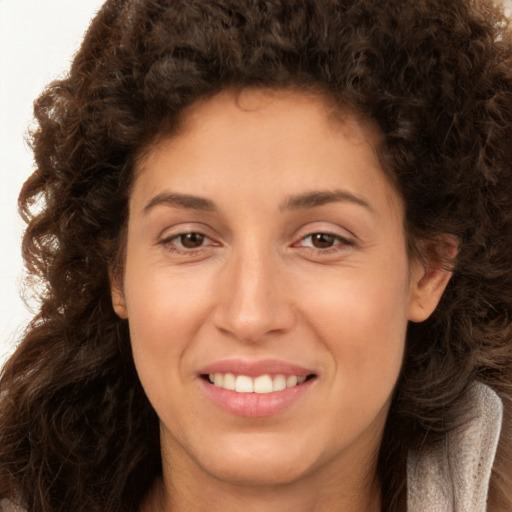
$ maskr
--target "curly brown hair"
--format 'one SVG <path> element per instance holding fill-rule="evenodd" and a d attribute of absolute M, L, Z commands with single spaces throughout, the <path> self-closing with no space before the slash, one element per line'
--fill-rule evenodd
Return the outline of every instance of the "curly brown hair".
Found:
<path fill-rule="evenodd" d="M 49 85 L 34 105 L 38 128 L 31 135 L 37 169 L 22 188 L 18 204 L 27 226 L 22 248 L 27 268 L 40 290 L 41 307 L 3 371 L 0 383 L 0 498 L 20 499 L 29 511 L 135 511 L 161 470 L 158 419 L 141 388 L 132 359 L 127 323 L 112 310 L 109 277 L 122 267 L 124 231 L 133 170 L 139 156 L 163 132 L 175 130 L 184 107 L 227 88 L 262 87 L 316 90 L 375 122 L 383 134 L 380 159 L 403 197 L 411 251 L 420 241 L 448 233 L 458 239 L 459 253 L 453 265 L 454 274 L 438 308 L 426 322 L 409 325 L 404 365 L 392 404 L 379 457 L 378 471 L 383 491 L 383 511 L 404 511 L 406 496 L 405 464 L 409 448 L 432 445 L 459 425 L 467 404 L 468 388 L 475 379 L 489 385 L 500 395 L 510 416 L 512 392 L 512 37 L 508 22 L 499 10 L 482 0 L 208 0 L 108 0 L 92 23 L 66 77 Z M 490 511 L 512 509 L 512 420 L 507 415 L 491 482 Z"/>

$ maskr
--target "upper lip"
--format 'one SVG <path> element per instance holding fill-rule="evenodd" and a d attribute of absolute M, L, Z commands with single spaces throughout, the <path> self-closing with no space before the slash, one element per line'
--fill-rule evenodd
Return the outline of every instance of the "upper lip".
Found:
<path fill-rule="evenodd" d="M 224 359 L 208 364 L 199 371 L 199 374 L 204 375 L 218 373 L 231 373 L 237 375 L 244 375 L 254 377 L 265 374 L 276 375 L 280 374 L 285 375 L 307 376 L 313 374 L 313 371 L 301 366 L 281 360 L 269 359 L 256 360 L 252 361 L 240 359 Z"/>

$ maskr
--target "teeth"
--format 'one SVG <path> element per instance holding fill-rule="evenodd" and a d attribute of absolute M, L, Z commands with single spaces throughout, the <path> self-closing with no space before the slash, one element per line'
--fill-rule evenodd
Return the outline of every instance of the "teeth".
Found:
<path fill-rule="evenodd" d="M 255 390 L 254 389 L 253 379 L 247 376 L 240 375 L 236 377 L 235 386 L 235 391 L 243 393 L 251 393 Z"/>
<path fill-rule="evenodd" d="M 273 385 L 272 378 L 268 375 L 263 375 L 254 379 L 254 383 L 253 387 L 255 393 L 269 393 L 273 391 Z"/>
<path fill-rule="evenodd" d="M 257 393 L 261 394 L 274 392 L 283 390 L 287 388 L 292 388 L 305 382 L 307 376 L 301 376 L 291 375 L 287 376 L 283 375 L 276 375 L 272 376 L 265 374 L 254 378 L 243 375 L 236 376 L 231 373 L 222 374 L 222 373 L 209 374 L 209 381 L 216 386 L 229 390 L 233 390 L 240 393 Z"/>
<path fill-rule="evenodd" d="M 278 375 L 274 377 L 272 384 L 273 391 L 280 391 L 286 389 L 287 385 L 287 378 L 283 375 Z M 296 385 L 296 382 L 292 384 L 288 387 L 292 387 Z M 291 384 L 293 381 L 291 380 L 292 376 L 289 377 Z"/>
<path fill-rule="evenodd" d="M 292 387 L 298 384 L 298 380 L 297 376 L 293 375 L 291 375 L 287 377 L 286 382 L 286 387 Z"/>
<path fill-rule="evenodd" d="M 236 380 L 234 375 L 230 373 L 224 374 L 224 375 L 222 387 L 229 390 L 235 390 L 236 388 Z"/>

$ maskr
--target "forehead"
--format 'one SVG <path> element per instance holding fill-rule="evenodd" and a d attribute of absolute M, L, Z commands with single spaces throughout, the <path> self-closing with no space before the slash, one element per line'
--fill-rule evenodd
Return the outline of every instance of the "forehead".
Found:
<path fill-rule="evenodd" d="M 359 115 L 349 106 L 337 104 L 333 98 L 320 91 L 305 91 L 293 88 L 285 89 L 272 89 L 263 88 L 227 89 L 212 97 L 200 99 L 185 109 L 180 116 L 179 133 L 202 130 L 206 131 L 209 126 L 217 128 L 227 127 L 237 121 L 245 125 L 249 119 L 255 130 L 261 128 L 263 137 L 272 127 L 277 131 L 284 129 L 288 132 L 297 120 L 299 125 L 295 124 L 295 128 L 301 127 L 305 128 L 320 125 L 354 140 L 358 139 L 375 147 L 380 143 L 381 133 L 376 124 Z M 273 123 L 268 123 L 270 118 Z"/>
<path fill-rule="evenodd" d="M 312 189 L 329 190 L 344 185 L 355 187 L 360 191 L 368 191 L 380 187 L 382 193 L 397 206 L 400 201 L 384 173 L 377 157 L 377 149 L 380 143 L 380 132 L 374 124 L 359 117 L 348 109 L 341 108 L 321 95 L 284 90 L 252 89 L 239 91 L 225 91 L 211 98 L 199 100 L 182 112 L 179 128 L 175 133 L 161 137 L 146 153 L 139 163 L 136 182 L 145 189 L 145 195 L 156 193 L 158 187 L 178 188 L 180 192 L 209 194 L 224 188 L 228 199 L 234 187 L 240 194 L 245 190 L 253 197 L 281 192 L 291 194 L 300 194 Z"/>

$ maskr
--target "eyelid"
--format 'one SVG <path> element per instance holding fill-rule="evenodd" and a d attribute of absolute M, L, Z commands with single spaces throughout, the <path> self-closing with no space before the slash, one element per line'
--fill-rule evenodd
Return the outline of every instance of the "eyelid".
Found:
<path fill-rule="evenodd" d="M 192 234 L 200 235 L 204 237 L 205 240 L 212 240 L 212 238 L 205 234 L 198 231 L 185 231 L 187 232 L 182 232 L 164 237 L 164 238 L 159 242 L 163 244 L 170 243 L 172 240 L 179 239 L 184 236 Z M 202 246 L 207 245 L 211 245 L 209 244 L 205 244 Z M 193 249 L 188 249 L 191 250 Z"/>
<path fill-rule="evenodd" d="M 177 223 L 168 224 L 163 228 L 158 230 L 155 237 L 156 243 L 160 243 L 164 239 L 171 239 L 171 238 L 190 233 L 198 233 L 210 238 L 215 238 L 213 231 L 208 225 L 201 222 L 175 222 Z"/>
<path fill-rule="evenodd" d="M 297 230 L 291 247 L 301 251 L 306 255 L 310 255 L 313 257 L 326 257 L 340 255 L 346 251 L 359 247 L 359 240 L 356 235 L 347 229 L 331 222 L 319 222 L 311 222 L 303 225 Z M 324 248 L 318 247 L 314 247 L 312 243 L 306 245 L 304 241 L 316 234 L 322 234 L 331 236 L 335 238 L 333 245 Z"/>
<path fill-rule="evenodd" d="M 316 231 L 303 236 L 293 245 L 300 246 L 300 243 L 313 236 L 318 234 L 331 236 L 337 240 L 332 246 L 325 248 L 319 248 L 312 246 L 306 246 L 302 245 L 302 247 L 308 248 L 314 250 L 321 252 L 325 252 L 338 246 L 355 246 L 355 241 L 351 238 L 345 237 L 338 234 L 325 231 Z"/>
<path fill-rule="evenodd" d="M 295 231 L 294 239 L 298 241 L 315 234 L 326 234 L 331 235 L 343 240 L 356 242 L 358 238 L 352 231 L 346 228 L 332 222 L 323 222 L 320 221 L 316 222 L 310 222 L 303 225 Z"/>
<path fill-rule="evenodd" d="M 303 241 L 307 239 L 316 235 L 326 235 L 338 240 L 338 241 L 348 243 L 352 241 L 347 237 L 342 236 L 338 234 L 327 231 L 316 231 L 308 234 L 302 237 L 299 241 Z"/>
<path fill-rule="evenodd" d="M 178 253 L 192 254 L 208 248 L 222 245 L 211 232 L 211 229 L 204 225 L 192 224 L 185 223 L 172 226 L 165 229 L 157 236 L 156 244 L 163 247 L 167 250 Z M 173 243 L 174 240 L 186 235 L 189 234 L 197 234 L 203 236 L 205 240 L 205 243 L 196 248 L 187 248 L 178 243 Z"/>

